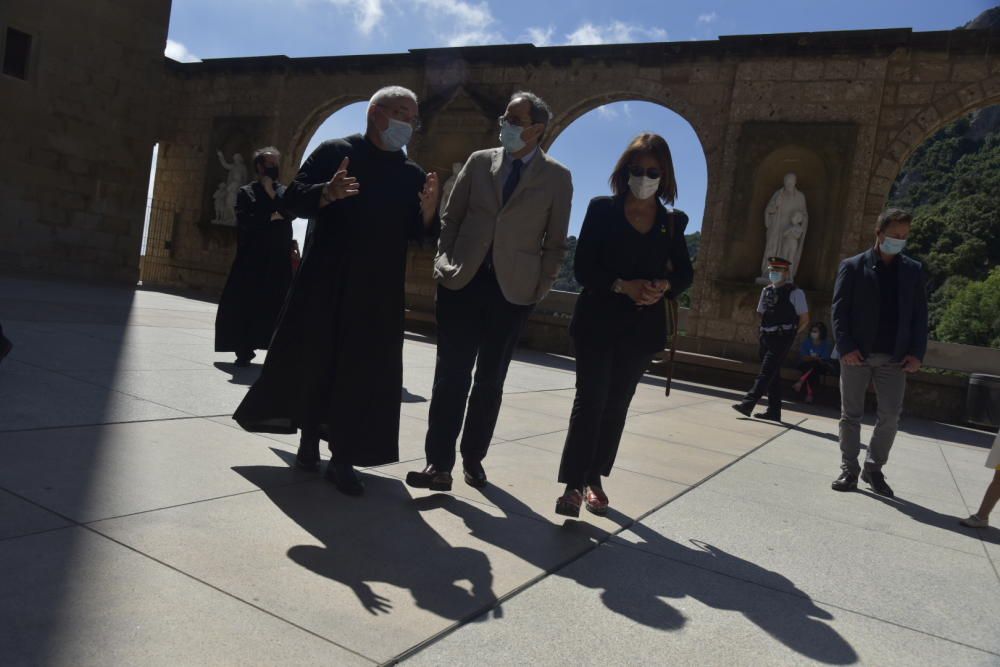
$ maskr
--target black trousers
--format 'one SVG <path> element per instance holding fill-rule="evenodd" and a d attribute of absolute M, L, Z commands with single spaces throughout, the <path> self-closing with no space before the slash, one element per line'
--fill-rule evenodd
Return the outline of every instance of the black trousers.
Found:
<path fill-rule="evenodd" d="M 796 336 L 796 330 L 786 332 L 760 333 L 760 343 L 761 369 L 750 391 L 746 394 L 741 402 L 743 405 L 753 407 L 766 392 L 768 397 L 768 407 L 767 412 L 773 416 L 780 418 L 782 398 L 781 376 L 780 372 L 783 365 Z"/>
<path fill-rule="evenodd" d="M 452 471 L 456 460 L 455 448 L 458 436 L 462 431 L 461 452 L 463 460 L 478 463 L 484 459 L 493 436 L 501 405 L 505 379 L 518 338 L 534 306 L 514 305 L 505 299 L 494 274 L 486 269 L 479 271 L 470 284 L 459 291 L 438 287 L 436 303 L 437 333 L 437 354 L 425 449 L 427 462 L 443 471 Z"/>
<path fill-rule="evenodd" d="M 302 425 L 300 432 L 300 448 L 315 448 L 318 450 L 321 438 L 320 428 L 318 426 L 306 425 Z M 344 443 L 333 442 L 332 438 L 328 444 L 331 455 L 331 461 L 339 465 L 353 465 L 351 448 L 343 446 Z"/>
<path fill-rule="evenodd" d="M 576 392 L 558 477 L 560 482 L 582 490 L 584 485 L 600 483 L 600 478 L 610 474 L 619 446 L 629 406 L 639 382 L 655 354 L 636 349 L 635 344 L 626 339 L 609 342 L 576 339 Z"/>

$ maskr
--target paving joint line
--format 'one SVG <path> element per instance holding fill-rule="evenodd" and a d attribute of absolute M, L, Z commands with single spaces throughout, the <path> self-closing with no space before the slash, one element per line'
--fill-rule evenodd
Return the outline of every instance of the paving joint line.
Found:
<path fill-rule="evenodd" d="M 28 503 L 52 513 L 71 524 L 61 529 L 77 527 L 87 531 L 103 539 L 107 540 L 185 577 L 277 620 L 304 632 L 324 642 L 334 646 L 374 664 L 378 664 L 377 660 L 354 650 L 256 604 L 149 554 L 135 547 L 102 532 L 90 524 L 77 521 L 62 513 L 45 507 L 30 499 L 7 489 L 3 489 L 12 495 Z M 261 488 L 247 493 L 262 492 Z"/>
<path fill-rule="evenodd" d="M 221 417 L 231 416 L 228 414 L 210 415 L 193 415 L 187 414 L 183 416 L 145 419 L 114 421 L 76 424 L 45 426 L 40 426 L 27 428 L 5 429 L 0 428 L 0 433 L 26 433 L 30 432 L 82 428 L 91 428 L 95 427 L 133 424 L 152 423 L 164 421 L 175 421 L 195 419 L 209 419 Z"/>
<path fill-rule="evenodd" d="M 473 620 L 490 612 L 522 593 L 588 555 L 611 540 L 690 492 L 698 488 L 723 472 L 791 430 L 791 426 L 775 434 L 753 449 L 665 501 L 642 513 L 618 529 L 601 538 L 584 550 L 523 583 L 500 597 L 493 603 L 472 612 L 443 630 L 405 650 L 382 664 L 387 665 L 395 665 L 422 652 L 467 625 Z M 808 419 L 804 418 L 793 426 L 799 426 Z"/>
<path fill-rule="evenodd" d="M 794 592 L 770 586 L 756 581 L 703 566 L 643 548 L 639 545 L 617 542 L 612 545 L 631 549 L 647 555 L 700 570 L 704 572 L 744 583 L 773 592 L 798 599 L 807 600 L 815 604 L 822 605 L 852 614 L 858 615 L 876 621 L 885 623 L 920 634 L 992 655 L 1000 655 L 1000 652 L 996 652 L 916 628 L 869 613 L 812 597 L 804 592 Z"/>
<path fill-rule="evenodd" d="M 951 478 L 967 511 L 969 510 L 969 504 L 959 484 L 952 468 L 945 455 L 940 443 L 938 443 L 938 450 L 940 453 Z M 976 529 L 978 542 L 979 541 L 987 560 L 990 564 L 999 582 L 1000 580 L 1000 571 L 997 567 L 997 563 L 993 559 L 985 542 L 982 538 L 982 534 L 981 529 Z"/>

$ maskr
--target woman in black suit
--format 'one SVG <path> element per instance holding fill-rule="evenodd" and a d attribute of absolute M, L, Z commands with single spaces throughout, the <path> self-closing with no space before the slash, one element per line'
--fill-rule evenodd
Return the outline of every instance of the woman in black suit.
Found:
<path fill-rule="evenodd" d="M 693 270 L 684 237 L 687 215 L 664 207 L 676 199 L 677 189 L 669 146 L 661 136 L 645 132 L 634 139 L 619 159 L 610 180 L 613 197 L 595 197 L 588 207 L 575 254 L 575 277 L 584 288 L 577 302 L 570 329 L 575 344 L 577 368 L 576 394 L 558 478 L 567 487 L 557 502 L 556 513 L 576 517 L 583 503 L 593 513 L 601 515 L 607 512 L 609 502 L 600 478 L 610 474 L 620 441 L 629 405 L 637 385 L 655 353 L 663 349 L 668 336 L 664 298 L 675 298 L 691 285 Z"/>

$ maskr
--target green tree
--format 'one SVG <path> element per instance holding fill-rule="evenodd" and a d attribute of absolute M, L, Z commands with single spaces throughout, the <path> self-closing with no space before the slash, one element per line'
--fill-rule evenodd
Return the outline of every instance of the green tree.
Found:
<path fill-rule="evenodd" d="M 941 341 L 1000 348 L 1000 267 L 995 267 L 985 280 L 969 282 L 949 300 L 941 315 L 938 325 L 938 336 Z"/>

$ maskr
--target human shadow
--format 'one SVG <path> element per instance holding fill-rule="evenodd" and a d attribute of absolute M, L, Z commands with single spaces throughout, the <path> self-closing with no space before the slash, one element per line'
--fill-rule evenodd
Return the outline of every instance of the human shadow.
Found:
<path fill-rule="evenodd" d="M 286 554 L 291 561 L 321 576 L 343 584 L 352 590 L 364 610 L 373 615 L 392 613 L 395 601 L 374 591 L 372 584 L 380 583 L 408 590 L 418 607 L 446 619 L 459 620 L 474 616 L 496 604 L 491 565 L 486 555 L 472 548 L 451 545 L 424 520 L 400 480 L 366 475 L 368 490 L 364 499 L 348 498 L 338 493 L 332 485 L 321 480 L 297 484 L 277 484 L 276 480 L 302 474 L 283 466 L 245 466 L 232 468 L 264 492 L 273 504 L 323 546 L 308 544 L 290 545 Z M 445 506 L 453 500 L 445 495 L 425 499 L 423 509 Z M 288 462 L 293 455 L 279 450 L 271 450 Z"/>
<path fill-rule="evenodd" d="M 828 664 L 853 664 L 859 657 L 847 641 L 825 621 L 833 620 L 833 616 L 813 602 L 811 598 L 786 577 L 711 545 L 699 542 L 690 547 L 677 543 L 613 509 L 607 517 L 622 528 L 628 528 L 643 541 L 635 544 L 616 543 L 612 550 L 595 552 L 593 557 L 553 569 L 544 562 L 533 562 L 537 566 L 585 587 L 601 591 L 601 601 L 609 610 L 650 628 L 667 631 L 678 630 L 689 622 L 685 615 L 663 599 L 691 598 L 715 609 L 738 612 L 787 647 L 814 660 Z M 532 553 L 518 548 L 517 532 L 508 525 L 510 516 L 518 516 L 548 523 L 547 519 L 502 489 L 492 485 L 482 490 L 483 496 L 506 515 L 498 517 L 471 503 L 447 503 L 436 507 L 460 517 L 475 537 L 531 561 Z M 613 535 L 592 524 L 569 519 L 560 530 L 587 537 L 598 543 L 607 542 Z M 638 550 L 659 557 L 662 562 L 638 556 Z M 777 595 L 760 596 L 761 589 L 776 591 Z"/>
<path fill-rule="evenodd" d="M 1000 530 L 980 530 L 963 526 L 959 522 L 962 517 L 942 513 L 901 497 L 888 498 L 868 491 L 859 491 L 880 502 L 893 508 L 914 520 L 929 526 L 952 532 L 973 538 L 977 538 L 991 544 L 1000 544 Z"/>
<path fill-rule="evenodd" d="M 791 430 L 830 441 L 839 443 L 839 439 L 838 435 L 812 429 L 796 424 L 787 423 L 786 426 Z"/>
<path fill-rule="evenodd" d="M 232 362 L 214 362 L 213 367 L 232 375 L 228 383 L 248 386 L 253 384 L 258 378 L 262 369 L 262 365 L 258 364 L 252 364 L 248 366 L 242 367 Z"/>

